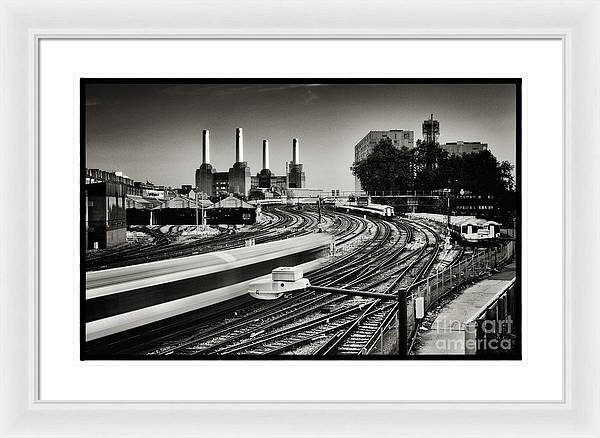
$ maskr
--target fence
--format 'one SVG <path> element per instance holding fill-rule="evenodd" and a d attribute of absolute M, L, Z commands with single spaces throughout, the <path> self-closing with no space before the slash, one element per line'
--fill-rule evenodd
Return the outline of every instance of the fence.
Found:
<path fill-rule="evenodd" d="M 415 300 L 421 296 L 424 300 L 424 307 L 426 312 L 437 302 L 455 288 L 486 273 L 491 269 L 504 263 L 514 256 L 515 243 L 511 241 L 500 246 L 483 249 L 441 271 L 411 285 L 407 292 L 407 331 L 412 339 L 416 331 L 417 323 L 415 316 Z M 397 307 L 394 307 L 384 321 L 379 331 L 369 339 L 362 351 L 361 354 L 384 354 L 394 347 L 397 349 L 398 329 L 398 322 Z"/>
<path fill-rule="evenodd" d="M 519 338 L 520 324 L 516 317 L 516 302 L 515 291 L 516 279 L 513 279 L 508 285 L 501 290 L 487 303 L 483 306 L 477 315 L 465 323 L 465 352 L 469 355 L 494 356 L 517 353 L 517 346 L 515 340 Z"/>
<path fill-rule="evenodd" d="M 509 236 L 513 238 L 515 238 L 516 234 L 515 228 L 501 228 L 500 231 L 501 233 Z"/>
<path fill-rule="evenodd" d="M 360 196 L 371 196 L 375 197 L 390 196 L 394 197 L 399 196 L 419 197 L 420 196 L 435 197 L 448 196 L 443 190 L 409 190 L 395 191 L 391 190 L 366 192 L 367 191 L 356 191 L 336 190 L 334 194 L 333 191 L 324 190 L 322 194 L 325 197 L 337 197 Z"/>

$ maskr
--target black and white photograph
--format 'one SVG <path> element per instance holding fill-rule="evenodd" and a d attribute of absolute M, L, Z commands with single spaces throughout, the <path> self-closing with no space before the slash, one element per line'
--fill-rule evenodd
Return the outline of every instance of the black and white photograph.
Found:
<path fill-rule="evenodd" d="M 353 79 L 87 78 L 80 81 L 80 240 L 81 244 L 80 355 L 81 360 L 340 360 L 520 360 L 522 356 L 521 237 L 521 78 Z"/>

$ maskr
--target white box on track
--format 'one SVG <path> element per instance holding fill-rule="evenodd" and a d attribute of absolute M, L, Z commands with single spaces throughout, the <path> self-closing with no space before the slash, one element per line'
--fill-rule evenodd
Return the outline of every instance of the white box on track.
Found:
<path fill-rule="evenodd" d="M 299 267 L 280 267 L 272 270 L 272 281 L 297 281 L 303 277 L 303 269 Z"/>

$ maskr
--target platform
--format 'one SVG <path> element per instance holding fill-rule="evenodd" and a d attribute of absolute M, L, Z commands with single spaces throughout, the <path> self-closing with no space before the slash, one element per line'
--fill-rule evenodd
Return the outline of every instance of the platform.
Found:
<path fill-rule="evenodd" d="M 420 331 L 418 347 L 413 354 L 420 355 L 436 354 L 441 355 L 465 355 L 464 340 L 464 323 L 480 311 L 480 309 L 488 303 L 490 299 L 509 283 L 516 275 L 516 266 L 514 262 L 504 267 L 501 271 L 482 281 L 466 289 L 457 297 L 445 306 L 439 313 L 428 331 Z"/>

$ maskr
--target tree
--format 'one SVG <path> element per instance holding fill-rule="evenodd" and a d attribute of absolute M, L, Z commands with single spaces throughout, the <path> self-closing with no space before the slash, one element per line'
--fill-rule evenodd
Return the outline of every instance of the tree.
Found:
<path fill-rule="evenodd" d="M 414 185 L 414 189 L 431 190 L 445 187 L 447 180 L 444 174 L 445 165 L 448 160 L 448 152 L 440 148 L 438 143 L 426 142 L 418 141 L 413 153 Z"/>
<path fill-rule="evenodd" d="M 416 147 L 411 150 L 405 148 L 399 149 L 394 147 L 390 139 L 382 139 L 367 158 L 354 163 L 351 169 L 354 175 L 359 179 L 364 190 L 368 192 L 405 190 L 409 189 L 430 190 L 450 189 L 456 195 L 461 189 L 473 194 L 493 196 L 498 207 L 503 211 L 514 211 L 516 207 L 514 188 L 513 166 L 507 161 L 499 162 L 489 150 L 459 155 L 450 155 L 436 143 L 417 141 Z"/>
<path fill-rule="evenodd" d="M 406 148 L 399 149 L 393 146 L 391 139 L 385 138 L 376 144 L 371 154 L 366 158 L 354 163 L 351 169 L 353 174 L 359 179 L 364 190 L 368 192 L 398 190 L 405 190 L 411 187 L 412 183 L 412 173 L 411 169 L 412 161 L 412 154 L 410 150 Z"/>
<path fill-rule="evenodd" d="M 514 189 L 514 179 L 512 175 L 513 166 L 507 161 L 500 163 L 492 153 L 488 150 L 461 155 L 458 159 L 450 160 L 448 164 L 454 167 L 448 171 L 458 176 L 455 181 L 464 189 L 476 194 L 488 194 L 496 196 L 500 196 L 505 192 L 512 192 Z"/>

